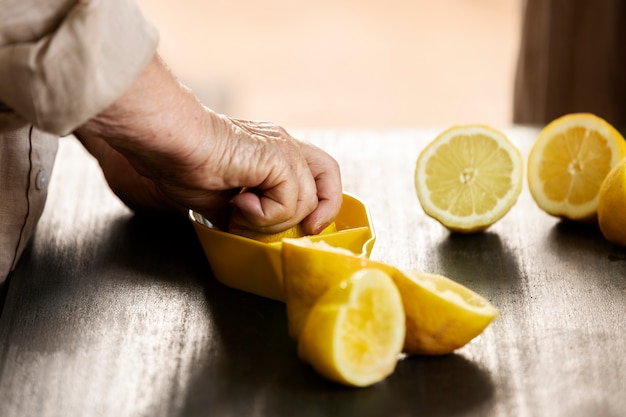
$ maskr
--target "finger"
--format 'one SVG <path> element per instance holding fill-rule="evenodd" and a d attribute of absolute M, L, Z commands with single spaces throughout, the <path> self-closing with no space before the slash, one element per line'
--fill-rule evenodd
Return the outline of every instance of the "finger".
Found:
<path fill-rule="evenodd" d="M 289 174 L 284 177 L 284 181 L 269 189 L 264 189 L 262 186 L 247 190 L 234 198 L 232 202 L 236 209 L 232 221 L 237 223 L 237 227 L 242 227 L 266 233 L 276 233 L 298 224 L 317 207 L 318 201 L 315 180 L 304 158 L 301 157 L 295 174 Z"/>
<path fill-rule="evenodd" d="M 232 221 L 241 227 L 268 233 L 272 232 L 277 228 L 287 228 L 298 223 L 293 219 L 296 212 L 298 193 L 298 185 L 295 176 L 282 179 L 276 184 L 267 183 L 257 187 L 247 189 L 233 198 L 231 202 L 235 210 Z"/>
<path fill-rule="evenodd" d="M 318 203 L 316 208 L 303 220 L 302 225 L 303 229 L 306 234 L 318 234 L 334 220 L 340 210 L 342 202 L 342 186 L 340 168 L 338 164 L 332 157 L 313 145 L 309 145 L 304 151 L 312 174 L 315 179 Z"/>
<path fill-rule="evenodd" d="M 289 219 L 291 213 L 295 211 L 295 198 L 293 203 L 281 197 L 282 192 L 278 188 L 283 188 L 283 184 L 271 190 L 271 192 L 254 188 L 250 188 L 234 197 L 231 202 L 242 218 L 241 222 L 259 228 L 270 226 L 276 223 L 280 223 Z"/>

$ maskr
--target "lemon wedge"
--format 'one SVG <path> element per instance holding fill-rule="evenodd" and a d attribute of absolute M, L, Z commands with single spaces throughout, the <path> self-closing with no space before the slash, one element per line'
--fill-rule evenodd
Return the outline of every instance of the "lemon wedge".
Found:
<path fill-rule="evenodd" d="M 523 160 L 519 151 L 502 132 L 484 125 L 468 125 L 453 127 L 441 133 L 421 151 L 416 163 L 414 182 L 418 199 L 425 213 L 437 220 L 451 231 L 463 233 L 472 233 L 484 230 L 504 216 L 516 202 L 522 188 L 523 178 Z"/>
<path fill-rule="evenodd" d="M 580 221 L 596 220 L 600 185 L 609 172 L 626 154 L 626 143 L 620 133 L 612 126 L 601 118 L 589 113 L 576 113 L 566 115 L 554 120 L 542 129 L 531 149 L 528 160 L 528 181 L 529 189 L 538 206 L 546 212 L 554 216 Z"/>
<path fill-rule="evenodd" d="M 626 246 L 626 158 L 624 158 L 611 170 L 603 182 L 599 191 L 598 210 L 597 209 L 599 227 L 603 235 L 608 241 L 624 246 Z"/>
<path fill-rule="evenodd" d="M 307 317 L 298 346 L 298 353 L 300 358 L 311 365 L 321 375 L 333 381 L 346 385 L 363 387 L 381 381 L 393 372 L 403 347 L 405 331 L 405 317 L 399 292 L 389 275 L 379 269 L 363 269 L 352 274 L 349 278 L 330 288 L 316 301 Z"/>
<path fill-rule="evenodd" d="M 331 287 L 337 285 L 349 277 L 355 272 L 372 264 L 367 258 L 357 256 L 349 250 L 332 246 L 323 241 L 313 242 L 306 237 L 298 239 L 285 239 L 282 243 L 281 259 L 289 333 L 293 339 L 298 340 L 308 314 L 314 303 Z"/>
<path fill-rule="evenodd" d="M 404 306 L 407 320 L 406 325 L 406 335 L 404 351 L 411 354 L 440 355 L 450 353 L 466 344 L 480 334 L 499 314 L 498 310 L 486 299 L 464 286 L 444 276 L 412 270 L 402 272 L 396 276 L 395 282 L 405 301 Z"/>

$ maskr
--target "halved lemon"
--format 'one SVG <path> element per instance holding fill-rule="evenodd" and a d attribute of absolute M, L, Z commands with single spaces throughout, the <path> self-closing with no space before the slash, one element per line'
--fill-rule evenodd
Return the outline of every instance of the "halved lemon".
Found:
<path fill-rule="evenodd" d="M 499 314 L 498 310 L 486 299 L 464 286 L 444 276 L 412 270 L 403 272 L 394 280 L 405 301 L 404 306 L 407 319 L 404 351 L 411 354 L 440 355 L 450 353 L 466 344 L 480 334 Z"/>
<path fill-rule="evenodd" d="M 266 243 L 279 242 L 285 238 L 296 238 L 305 236 L 305 234 L 300 223 L 284 231 L 276 233 L 264 233 L 246 229 L 238 228 L 233 226 L 229 226 L 229 233 L 231 233 Z M 330 222 L 332 223 L 319 233 L 324 234 L 333 233 L 337 231 L 335 222 Z"/>
<path fill-rule="evenodd" d="M 379 269 L 362 269 L 353 274 L 349 278 L 330 288 L 317 300 L 306 320 L 298 346 L 299 357 L 310 365 L 323 376 L 338 383 L 353 386 L 368 386 L 384 379 L 393 372 L 403 347 L 405 331 L 405 317 L 399 292 L 389 275 Z"/>
<path fill-rule="evenodd" d="M 598 211 L 597 209 L 599 227 L 603 235 L 608 241 L 624 246 L 626 246 L 626 158 L 624 158 L 611 170 L 603 182 L 600 189 L 599 194 Z"/>
<path fill-rule="evenodd" d="M 419 202 L 426 213 L 437 220 L 451 231 L 463 233 L 472 233 L 484 230 L 504 216 L 515 203 L 522 189 L 523 177 L 523 160 L 519 151 L 502 132 L 485 125 L 454 126 L 438 135 L 420 154 L 417 160 L 414 181 Z"/>
<path fill-rule="evenodd" d="M 498 314 L 498 310 L 487 300 L 468 288 L 445 277 L 413 271 L 404 272 L 394 266 L 360 257 L 347 250 L 331 246 L 322 241 L 314 242 L 307 238 L 283 240 L 283 255 L 282 261 L 288 322 L 290 335 L 296 340 L 300 339 L 304 325 L 315 303 L 327 291 L 349 277 L 354 273 L 365 268 L 371 268 L 383 270 L 392 278 L 400 293 L 406 317 L 406 336 L 403 351 L 408 354 L 425 354 L 436 355 L 448 353 L 465 345 L 484 330 Z"/>
<path fill-rule="evenodd" d="M 338 284 L 349 277 L 355 272 L 373 264 L 366 258 L 357 256 L 349 250 L 332 246 L 323 241 L 314 242 L 305 237 L 297 239 L 284 239 L 282 243 L 281 259 L 289 333 L 293 339 L 298 340 L 308 314 L 313 305 L 329 288 Z"/>
<path fill-rule="evenodd" d="M 553 121 L 543 128 L 532 147 L 528 160 L 528 185 L 533 198 L 541 209 L 552 215 L 573 220 L 587 221 L 596 219 L 600 186 L 609 172 L 626 154 L 626 143 L 620 133 L 612 126 L 601 118 L 589 113 L 577 113 L 563 116 Z"/>

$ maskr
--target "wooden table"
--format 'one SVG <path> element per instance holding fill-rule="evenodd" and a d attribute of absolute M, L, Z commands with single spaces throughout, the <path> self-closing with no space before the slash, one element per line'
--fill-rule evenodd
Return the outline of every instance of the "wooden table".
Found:
<path fill-rule="evenodd" d="M 419 151 L 439 132 L 435 130 L 397 131 L 305 131 L 296 133 L 328 150 L 341 164 L 345 190 L 361 197 L 371 208 L 377 239 L 371 258 L 405 268 L 416 268 L 449 276 L 490 299 L 502 314 L 481 336 L 453 354 L 441 357 L 413 357 L 402 360 L 393 375 L 381 383 L 365 389 L 349 389 L 329 383 L 297 359 L 294 343 L 288 338 L 285 308 L 281 303 L 225 287 L 215 280 L 187 219 L 146 219 L 133 217 L 108 190 L 95 163 L 72 138 L 64 138 L 52 180 L 48 205 L 34 238 L 12 276 L 0 322 L 0 417 L 50 416 L 378 416 L 626 416 L 626 250 L 605 242 L 596 227 L 563 223 L 539 210 L 525 187 L 517 204 L 502 220 L 484 233 L 468 236 L 452 235 L 422 212 L 413 189 L 413 167 Z M 504 130 L 526 155 L 538 129 L 517 127 Z"/>

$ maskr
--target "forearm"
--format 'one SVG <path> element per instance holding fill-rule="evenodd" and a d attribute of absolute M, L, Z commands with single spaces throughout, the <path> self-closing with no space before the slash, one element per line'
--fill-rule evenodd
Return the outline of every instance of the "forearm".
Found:
<path fill-rule="evenodd" d="M 194 94 L 177 80 L 156 53 L 149 64 L 128 90 L 113 103 L 82 126 L 75 132 L 79 135 L 98 136 L 125 156 L 141 174 L 151 178 L 161 178 L 165 169 L 171 170 L 182 164 L 186 164 L 196 159 L 191 157 L 199 146 L 206 146 L 215 141 L 205 140 L 214 130 L 212 120 L 220 118 L 199 103 Z"/>

